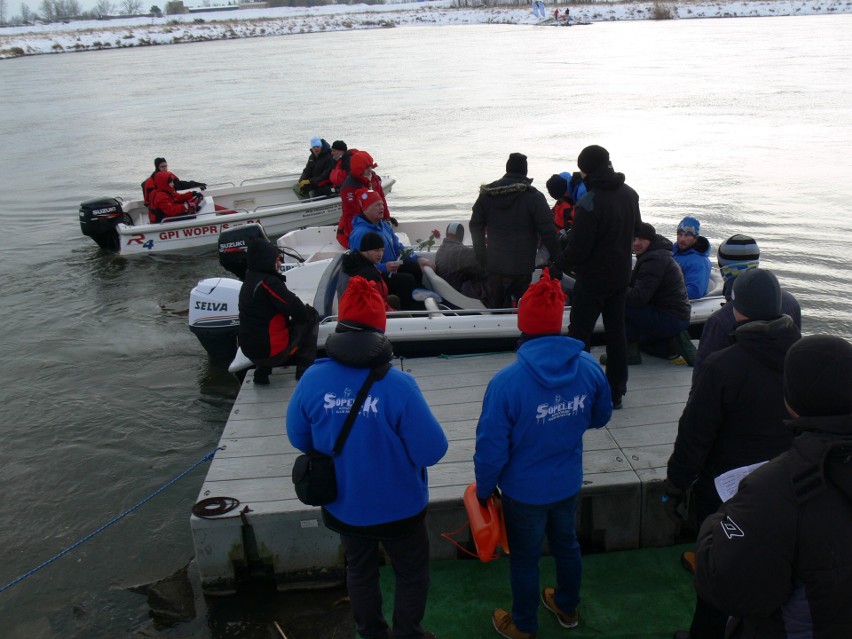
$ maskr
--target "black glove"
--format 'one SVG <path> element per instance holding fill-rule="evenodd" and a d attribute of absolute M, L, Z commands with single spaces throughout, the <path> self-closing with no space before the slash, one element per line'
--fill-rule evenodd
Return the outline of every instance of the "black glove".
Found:
<path fill-rule="evenodd" d="M 561 282 L 563 276 L 563 272 L 561 268 L 557 265 L 555 261 L 553 261 L 548 264 L 549 271 L 551 278 Z"/>
<path fill-rule="evenodd" d="M 201 189 L 202 191 L 207 189 L 207 184 L 205 183 L 197 183 L 197 187 Z"/>
<path fill-rule="evenodd" d="M 488 500 L 493 496 L 500 500 L 501 494 L 499 488 L 495 488 L 489 496 L 485 498 L 483 498 L 477 495 L 477 499 L 481 507 L 487 509 L 488 505 Z"/>
<path fill-rule="evenodd" d="M 201 193 L 197 191 L 193 191 L 192 194 L 194 198 L 195 199 L 199 201 L 204 199 L 204 197 Z"/>
<path fill-rule="evenodd" d="M 674 485 L 668 478 L 665 482 L 665 492 L 661 499 L 661 502 L 668 517 L 677 524 L 680 524 L 687 520 L 688 509 L 685 491 Z"/>

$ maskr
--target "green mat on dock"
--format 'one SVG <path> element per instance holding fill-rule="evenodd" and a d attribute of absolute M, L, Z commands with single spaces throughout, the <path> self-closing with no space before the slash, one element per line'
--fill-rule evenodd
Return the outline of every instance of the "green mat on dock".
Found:
<path fill-rule="evenodd" d="M 680 553 L 693 549 L 690 545 L 585 555 L 580 609 L 580 626 L 572 631 L 562 628 L 551 613 L 539 606 L 539 639 L 554 637 L 628 639 L 670 639 L 675 630 L 688 628 L 694 606 L 693 577 L 680 566 Z M 430 591 L 424 628 L 437 634 L 440 639 L 492 639 L 498 636 L 491 624 L 491 612 L 498 607 L 510 609 L 511 605 L 507 557 L 485 564 L 475 560 L 432 561 Z M 391 567 L 382 567 L 382 582 L 387 620 L 392 619 L 393 581 Z M 541 566 L 541 585 L 554 585 L 554 567 L 551 557 L 542 557 Z"/>

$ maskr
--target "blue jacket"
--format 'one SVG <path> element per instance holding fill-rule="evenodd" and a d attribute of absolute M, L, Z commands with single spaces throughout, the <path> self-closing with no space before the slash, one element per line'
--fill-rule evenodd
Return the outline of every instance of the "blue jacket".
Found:
<path fill-rule="evenodd" d="M 710 244 L 703 236 L 699 236 L 693 246 L 682 253 L 675 242 L 672 251 L 672 255 L 682 270 L 689 299 L 697 299 L 705 296 L 709 287 L 711 267 L 710 258 Z"/>
<path fill-rule="evenodd" d="M 360 247 L 361 238 L 368 232 L 375 232 L 382 236 L 385 247 L 381 262 L 376 266 L 382 274 L 387 274 L 386 262 L 398 260 L 406 248 L 401 242 L 388 221 L 383 219 L 374 224 L 361 215 L 353 217 L 352 231 L 349 236 L 349 247 Z M 405 259 L 405 263 L 415 263 L 419 257 L 412 251 Z"/>
<path fill-rule="evenodd" d="M 426 467 L 436 464 L 446 453 L 448 444 L 440 424 L 436 420 L 412 376 L 393 367 L 383 379 L 374 383 L 341 453 L 335 460 L 338 489 L 337 499 L 325 507 L 335 518 L 352 526 L 371 526 L 413 517 L 424 510 L 428 503 L 428 480 Z M 348 413 L 348 409 L 369 373 L 369 368 L 350 366 L 330 358 L 321 358 L 307 370 L 297 386 L 288 404 L 286 424 L 288 437 L 292 445 L 303 452 L 314 450 L 330 455 Z"/>
<path fill-rule="evenodd" d="M 563 336 L 542 336 L 527 341 L 518 349 L 516 361 L 497 373 L 487 387 L 477 428 L 474 461 L 478 496 L 487 497 L 498 485 L 511 499 L 530 504 L 549 504 L 575 495 L 581 489 L 583 472 L 582 468 L 583 434 L 589 428 L 601 428 L 611 419 L 612 405 L 609 385 L 603 371 L 595 359 L 583 350 L 583 342 Z"/>

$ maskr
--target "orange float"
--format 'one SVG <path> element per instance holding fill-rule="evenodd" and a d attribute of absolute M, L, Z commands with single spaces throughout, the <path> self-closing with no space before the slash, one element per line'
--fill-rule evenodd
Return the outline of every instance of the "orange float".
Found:
<path fill-rule="evenodd" d="M 502 511 L 501 500 L 493 495 L 487 499 L 487 507 L 483 507 L 479 502 L 476 495 L 476 483 L 471 483 L 466 489 L 464 495 L 464 503 L 467 513 L 474 542 L 479 559 L 484 562 L 488 562 L 496 558 L 495 550 L 498 544 L 503 548 L 504 552 L 509 553 L 508 545 Z"/>

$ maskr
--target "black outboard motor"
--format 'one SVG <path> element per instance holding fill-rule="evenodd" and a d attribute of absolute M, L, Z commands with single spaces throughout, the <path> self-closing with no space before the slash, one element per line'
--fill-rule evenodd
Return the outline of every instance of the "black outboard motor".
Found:
<path fill-rule="evenodd" d="M 247 244 L 251 239 L 261 238 L 269 240 L 261 225 L 256 223 L 249 223 L 220 232 L 218 242 L 219 262 L 221 266 L 241 280 L 244 280 L 247 264 Z"/>
<path fill-rule="evenodd" d="M 90 237 L 103 249 L 111 251 L 120 251 L 119 238 L 116 229 L 117 224 L 121 222 L 129 223 L 129 215 L 126 220 L 122 207 L 121 200 L 116 198 L 100 198 L 84 201 L 80 206 L 79 213 L 81 229 L 83 234 Z"/>

